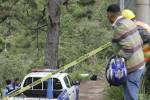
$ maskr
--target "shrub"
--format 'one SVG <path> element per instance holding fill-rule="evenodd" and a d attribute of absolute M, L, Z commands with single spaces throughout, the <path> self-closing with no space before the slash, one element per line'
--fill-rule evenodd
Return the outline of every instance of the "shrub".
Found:
<path fill-rule="evenodd" d="M 70 74 L 72 76 L 73 80 L 83 81 L 88 80 L 89 80 L 89 77 L 81 77 L 83 76 L 79 75 L 83 73 L 83 71 L 77 71 Z"/>
<path fill-rule="evenodd" d="M 93 5 L 95 2 L 95 0 L 79 0 L 78 3 L 84 6 L 89 5 Z"/>

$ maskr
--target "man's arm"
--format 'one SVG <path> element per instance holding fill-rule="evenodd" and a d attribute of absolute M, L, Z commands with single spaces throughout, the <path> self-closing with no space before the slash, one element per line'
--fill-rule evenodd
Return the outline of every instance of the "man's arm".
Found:
<path fill-rule="evenodd" d="M 142 27 L 143 26 L 138 26 L 138 30 L 142 39 L 144 43 L 149 43 L 150 45 L 150 32 L 146 31 L 148 30 Z"/>
<path fill-rule="evenodd" d="M 128 41 L 129 42 L 125 41 L 127 42 L 123 41 L 124 37 L 122 40 L 121 36 L 122 38 L 125 33 L 126 35 L 126 32 L 128 29 L 125 25 L 121 24 L 114 30 L 114 35 L 112 41 L 113 46 L 112 44 L 115 54 L 116 54 L 125 58 L 128 59 L 132 56 L 133 53 L 125 52 L 123 49 L 123 48 L 129 46 L 127 45 L 131 43 Z"/>

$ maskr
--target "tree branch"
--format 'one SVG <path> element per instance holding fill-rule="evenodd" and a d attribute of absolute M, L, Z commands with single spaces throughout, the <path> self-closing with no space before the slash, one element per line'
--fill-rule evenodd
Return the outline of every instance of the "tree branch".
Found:
<path fill-rule="evenodd" d="M 48 24 L 44 24 L 44 25 L 39 26 L 35 28 L 29 28 L 32 30 L 37 30 L 42 28 L 48 26 Z"/>

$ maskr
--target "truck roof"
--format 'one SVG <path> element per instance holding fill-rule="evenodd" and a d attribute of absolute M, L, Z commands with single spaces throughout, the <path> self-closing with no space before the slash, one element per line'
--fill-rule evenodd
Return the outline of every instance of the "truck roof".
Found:
<path fill-rule="evenodd" d="M 32 72 L 25 76 L 26 78 L 29 77 L 44 77 L 52 72 Z M 65 73 L 58 73 L 54 75 L 53 74 L 52 78 L 62 78 L 67 75 L 69 74 Z"/>

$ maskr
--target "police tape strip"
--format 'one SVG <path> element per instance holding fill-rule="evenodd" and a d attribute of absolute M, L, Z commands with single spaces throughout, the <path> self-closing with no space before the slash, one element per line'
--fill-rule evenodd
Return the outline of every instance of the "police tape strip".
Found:
<path fill-rule="evenodd" d="M 7 100 L 10 98 L 8 97 L 13 97 L 18 95 L 26 91 L 27 90 L 28 90 L 34 86 L 35 86 L 43 82 L 44 81 L 48 80 L 51 76 L 63 71 L 64 71 L 69 68 L 81 62 L 90 57 L 103 50 L 111 46 L 111 43 L 109 42 L 105 44 L 106 45 L 101 46 L 98 48 L 82 56 L 70 63 L 61 67 L 57 70 L 48 74 L 48 75 L 30 84 L 24 87 L 19 89 L 19 90 L 13 92 L 9 95 L 8 96 L 3 98 L 2 100 Z"/>

